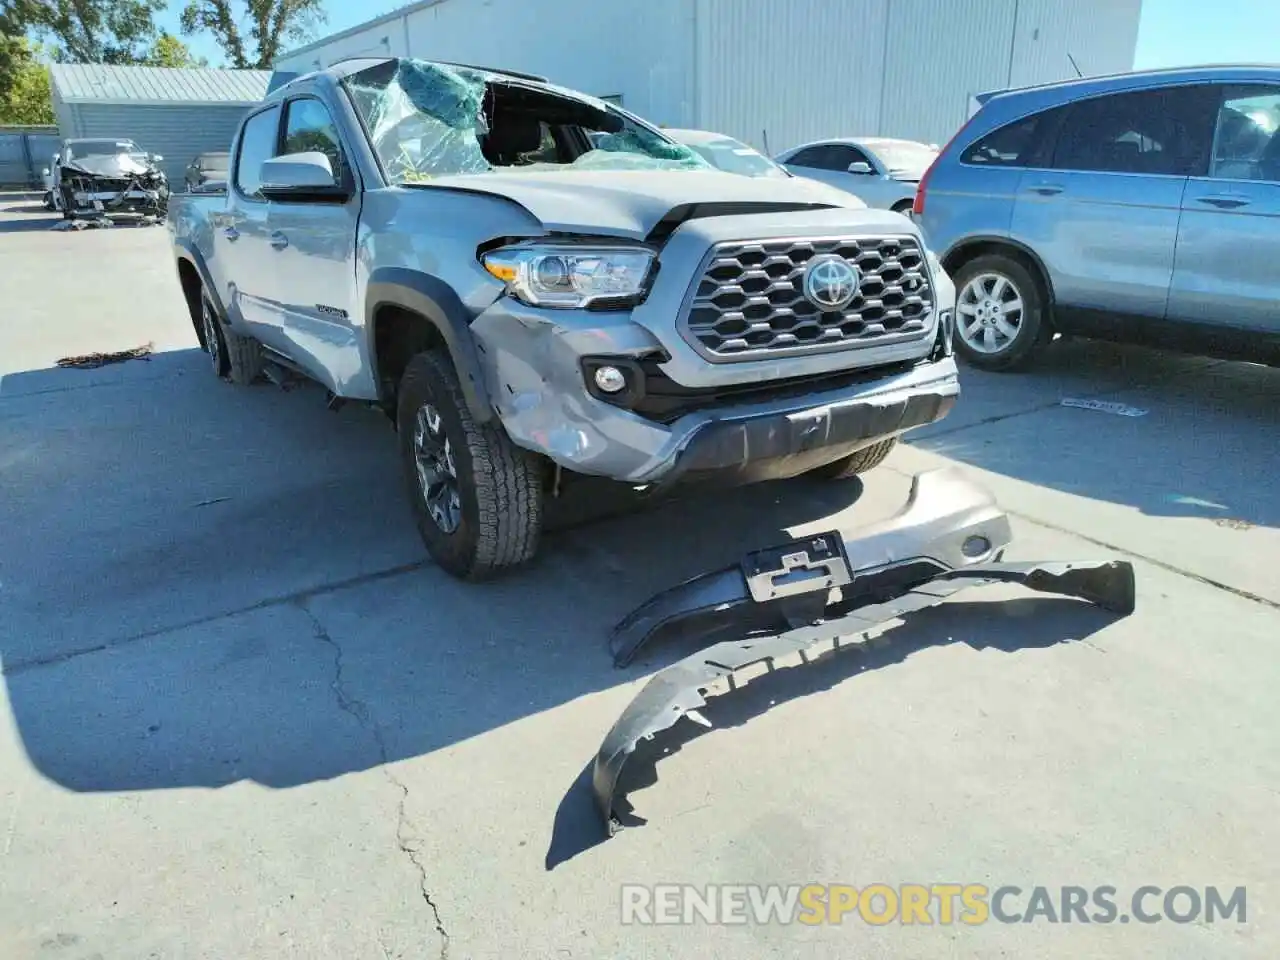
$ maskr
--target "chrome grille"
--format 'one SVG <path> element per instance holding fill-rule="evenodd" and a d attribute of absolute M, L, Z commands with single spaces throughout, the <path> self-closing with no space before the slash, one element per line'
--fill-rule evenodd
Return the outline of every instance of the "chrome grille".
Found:
<path fill-rule="evenodd" d="M 888 344 L 921 337 L 929 330 L 934 309 L 934 293 L 922 248 L 913 237 L 845 237 L 838 238 L 766 240 L 726 243 L 715 246 L 704 263 L 680 322 L 682 336 L 710 360 L 744 360 Z M 816 257 L 833 254 L 856 266 L 862 275 L 857 295 L 846 309 L 826 313 L 807 299 L 802 289 L 806 266 Z"/>

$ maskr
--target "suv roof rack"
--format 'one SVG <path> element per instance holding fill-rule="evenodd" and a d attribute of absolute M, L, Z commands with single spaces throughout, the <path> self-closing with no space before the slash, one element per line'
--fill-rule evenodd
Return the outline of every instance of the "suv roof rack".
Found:
<path fill-rule="evenodd" d="M 444 66 L 458 67 L 542 83 L 550 83 L 546 76 L 506 69 L 427 58 L 421 58 L 432 63 L 437 63 Z M 382 60 L 405 59 L 400 57 L 388 56 L 365 56 L 344 57 L 330 63 L 326 67 L 332 67 L 356 60 Z"/>

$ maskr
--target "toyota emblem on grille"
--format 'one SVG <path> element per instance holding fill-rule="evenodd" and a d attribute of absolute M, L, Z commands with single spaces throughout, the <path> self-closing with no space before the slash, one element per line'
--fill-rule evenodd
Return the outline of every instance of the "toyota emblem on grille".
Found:
<path fill-rule="evenodd" d="M 814 259 L 805 271 L 803 279 L 803 293 L 812 304 L 823 311 L 843 311 L 857 295 L 861 278 L 858 269 L 842 258 L 834 255 Z"/>

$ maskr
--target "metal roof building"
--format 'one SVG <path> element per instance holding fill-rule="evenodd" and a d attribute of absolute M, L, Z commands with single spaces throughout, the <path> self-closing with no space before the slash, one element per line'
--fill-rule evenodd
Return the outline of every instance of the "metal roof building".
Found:
<path fill-rule="evenodd" d="M 943 143 L 968 118 L 973 96 L 983 91 L 1132 70 L 1142 0 L 607 0 L 422 0 L 394 12 L 283 55 L 273 64 L 280 73 L 304 73 L 346 57 L 390 55 L 465 62 L 544 75 L 556 83 L 608 98 L 652 121 L 674 127 L 716 130 L 775 153 L 810 139 L 874 134 Z"/>
<path fill-rule="evenodd" d="M 186 165 L 199 152 L 228 150 L 239 120 L 248 107 L 264 98 L 271 75 L 269 71 L 209 69 L 184 69 L 86 64 L 54 64 L 51 68 L 52 100 L 61 138 L 130 138 L 146 151 L 164 156 L 164 168 L 171 181 L 180 182 Z"/>

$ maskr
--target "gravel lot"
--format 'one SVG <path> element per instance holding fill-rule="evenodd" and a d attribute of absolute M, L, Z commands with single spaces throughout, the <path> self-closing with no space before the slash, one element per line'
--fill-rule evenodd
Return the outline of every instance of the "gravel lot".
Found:
<path fill-rule="evenodd" d="M 0 200 L 0 704 L 0 956 L 7 960 L 649 957 L 1280 957 L 1280 474 L 1280 372 L 1086 343 L 1063 344 L 1034 376 L 966 374 L 961 405 L 860 485 L 793 483 L 704 495 L 638 514 L 614 496 L 562 516 L 537 565 L 489 587 L 463 586 L 429 566 L 407 518 L 386 420 L 356 407 L 328 413 L 319 388 L 233 387 L 213 380 L 183 311 L 163 228 L 58 233 L 36 207 Z M 662 658 L 613 671 L 604 641 L 611 622 L 656 590 L 797 531 L 829 528 L 841 508 L 871 522 L 898 508 L 914 470 L 963 463 L 1016 517 L 1014 558 L 1132 557 L 1139 573 L 1139 612 L 1119 622 L 1083 604 L 1011 591 L 976 592 L 805 669 L 777 671 L 707 708 L 716 730 L 689 735 L 658 767 L 659 782 L 631 797 L 647 824 L 601 843 L 581 777 L 604 733 Z M 899 926 L 623 926 L 621 884 L 806 882 L 1117 886 L 1121 900 L 1141 885 L 1247 888 L 1247 922 Z M 57 358 L 152 343 L 155 357 L 89 371 L 55 369 Z M 1134 418 L 1060 406 L 1063 397 L 1112 399 L 1148 411 Z"/>

